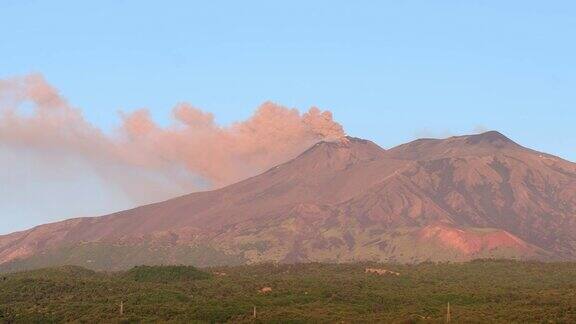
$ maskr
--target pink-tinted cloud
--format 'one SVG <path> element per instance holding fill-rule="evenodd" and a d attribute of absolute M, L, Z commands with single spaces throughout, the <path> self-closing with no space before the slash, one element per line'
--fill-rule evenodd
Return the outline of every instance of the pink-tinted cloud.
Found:
<path fill-rule="evenodd" d="M 56 168 L 65 167 L 65 160 L 75 159 L 90 169 L 99 180 L 122 192 L 136 204 L 146 203 L 201 189 L 220 187 L 256 174 L 295 156 L 316 142 L 323 140 L 335 140 L 345 135 L 342 127 L 334 121 L 330 112 L 312 108 L 304 113 L 269 102 L 262 104 L 250 119 L 224 127 L 217 124 L 213 115 L 185 103 L 178 104 L 173 110 L 173 125 L 162 127 L 155 123 L 145 109 L 122 115 L 122 122 L 114 136 L 109 136 L 83 118 L 81 110 L 72 106 L 39 74 L 5 80 L 0 80 L 0 147 L 18 152 L 23 150 L 34 153 L 34 163 L 50 164 Z M 68 177 L 82 182 L 82 175 L 71 172 Z M 22 108 L 32 106 L 32 112 L 23 113 Z M 3 172 L 11 172 L 3 168 Z"/>

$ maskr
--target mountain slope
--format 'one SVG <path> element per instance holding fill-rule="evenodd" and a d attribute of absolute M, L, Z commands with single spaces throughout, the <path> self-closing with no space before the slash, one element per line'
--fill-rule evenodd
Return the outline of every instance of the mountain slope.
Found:
<path fill-rule="evenodd" d="M 231 264 L 267 261 L 294 262 L 319 261 L 341 262 L 363 260 L 411 262 L 430 260 L 450 260 L 461 261 L 480 257 L 551 258 L 576 259 L 576 164 L 525 148 L 496 132 L 482 134 L 439 140 L 419 140 L 385 151 L 372 142 L 353 138 L 344 138 L 337 142 L 320 142 L 294 159 L 257 176 L 219 190 L 192 194 L 167 201 L 102 217 L 74 219 L 0 237 L 0 264 L 7 270 L 65 263 L 82 265 L 100 269 L 117 269 L 143 263 L 185 263 L 197 265 Z"/>

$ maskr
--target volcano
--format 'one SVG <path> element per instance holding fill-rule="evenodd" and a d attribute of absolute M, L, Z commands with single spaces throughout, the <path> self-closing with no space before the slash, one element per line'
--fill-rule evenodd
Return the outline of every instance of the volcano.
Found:
<path fill-rule="evenodd" d="M 101 270 L 118 270 L 141 264 L 190 264 L 198 266 L 227 265 L 263 262 L 344 262 L 367 261 L 410 263 L 428 261 L 465 261 L 478 258 L 504 258 L 550 260 L 576 260 L 576 164 L 554 156 L 523 147 L 500 133 L 493 131 L 481 134 L 440 139 L 420 139 L 385 151 L 371 141 L 348 137 L 332 142 L 320 142 L 298 156 L 259 175 L 217 190 L 191 194 L 166 201 L 100 217 L 78 218 L 45 225 L 0 237 L 0 270 L 9 271 L 66 264 L 73 264 Z"/>

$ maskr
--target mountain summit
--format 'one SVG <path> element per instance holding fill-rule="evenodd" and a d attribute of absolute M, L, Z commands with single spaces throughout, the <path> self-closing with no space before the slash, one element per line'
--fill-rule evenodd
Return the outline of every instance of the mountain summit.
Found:
<path fill-rule="evenodd" d="M 170 200 L 102 217 L 71 219 L 0 237 L 0 268 L 10 270 L 62 264 L 76 264 L 98 269 L 120 269 L 139 264 L 191 264 L 199 266 L 264 262 L 346 262 L 363 260 L 401 262 L 440 261 L 462 261 L 484 257 L 536 259 L 576 259 L 576 164 L 525 148 L 496 131 L 481 134 L 438 139 L 420 139 L 386 151 L 370 141 L 349 137 L 331 142 L 320 142 L 290 161 L 275 167 L 262 174 L 218 190 L 195 193 Z"/>
<path fill-rule="evenodd" d="M 420 139 L 397 147 L 390 150 L 389 156 L 402 159 L 430 159 L 453 156 L 477 156 L 495 154 L 507 152 L 527 150 L 499 132 L 493 131 L 472 135 L 460 136 L 456 136 L 444 139 Z"/>

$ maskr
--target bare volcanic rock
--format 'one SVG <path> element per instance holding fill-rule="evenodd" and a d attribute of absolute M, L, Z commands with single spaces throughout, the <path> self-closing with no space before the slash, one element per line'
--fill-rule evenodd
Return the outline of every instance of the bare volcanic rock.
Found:
<path fill-rule="evenodd" d="M 195 193 L 159 203 L 100 217 L 75 219 L 36 227 L 26 231 L 0 236 L 0 269 L 11 270 L 61 264 L 76 264 L 97 269 L 121 269 L 140 264 L 189 264 L 198 266 L 276 261 L 281 262 L 347 262 L 364 260 L 401 262 L 440 261 L 461 261 L 485 257 L 497 257 L 531 259 L 576 259 L 576 164 L 523 147 L 498 132 L 441 139 L 421 139 L 386 151 L 370 141 L 349 137 L 333 142 L 320 142 L 297 157 L 262 174 L 218 190 Z"/>

